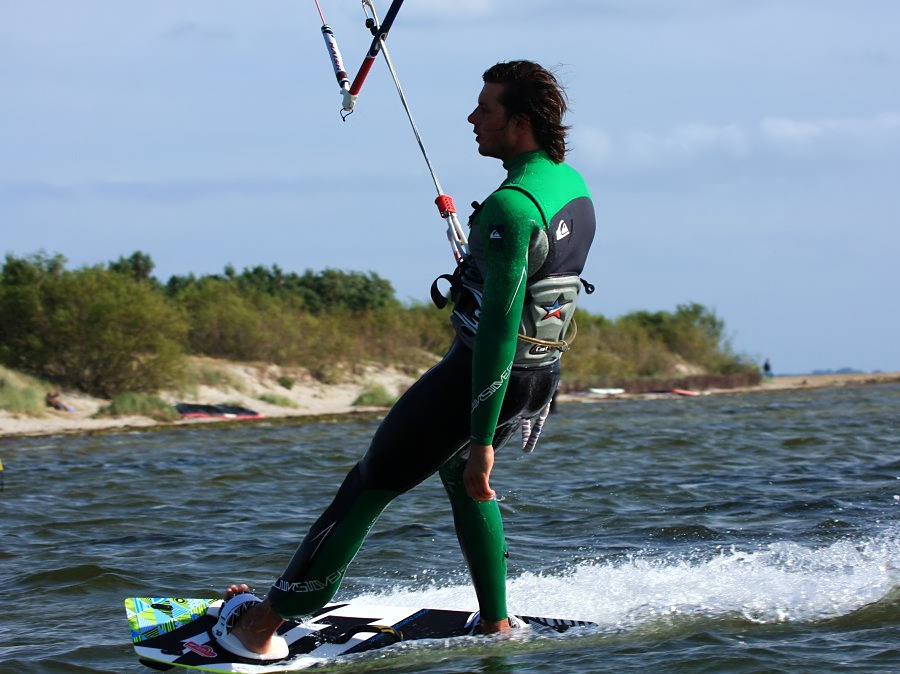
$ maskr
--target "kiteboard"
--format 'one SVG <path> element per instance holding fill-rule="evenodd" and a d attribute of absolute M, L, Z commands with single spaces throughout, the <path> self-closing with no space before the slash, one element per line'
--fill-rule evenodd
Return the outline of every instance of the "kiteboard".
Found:
<path fill-rule="evenodd" d="M 236 656 L 218 645 L 212 633 L 223 600 L 195 598 L 148 597 L 131 597 L 124 600 L 135 652 L 142 663 L 153 669 L 166 670 L 176 667 L 198 671 L 255 674 L 303 670 L 325 662 L 407 641 L 459 637 L 469 634 L 467 623 L 473 615 L 470 611 L 373 605 L 356 602 L 329 604 L 303 622 L 287 621 L 277 631 L 288 642 L 289 654 L 284 659 L 260 661 Z M 572 628 L 596 626 L 592 622 L 517 615 L 520 621 L 535 631 L 564 632 Z"/>

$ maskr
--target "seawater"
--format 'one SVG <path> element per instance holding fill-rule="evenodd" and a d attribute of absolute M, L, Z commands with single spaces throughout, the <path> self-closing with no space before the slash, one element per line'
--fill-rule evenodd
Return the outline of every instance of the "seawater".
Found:
<path fill-rule="evenodd" d="M 350 672 L 900 672 L 900 385 L 559 405 L 534 454 L 526 455 L 511 446 L 499 453 L 492 483 L 500 496 L 510 548 L 509 604 L 514 612 L 586 619 L 599 627 L 554 637 L 520 634 L 509 640 L 465 639 L 449 643 L 404 644 L 324 670 Z M 367 444 L 378 422 L 349 419 L 341 423 L 270 424 L 223 428 L 196 426 L 151 432 L 0 439 L 5 485 L 0 495 L 0 672 L 149 672 L 133 657 L 122 600 L 129 595 L 216 596 L 230 581 L 244 581 L 264 593 Z M 439 480 L 433 478 L 389 506 L 349 570 L 337 599 L 363 598 L 402 604 L 472 609 L 475 605 Z"/>

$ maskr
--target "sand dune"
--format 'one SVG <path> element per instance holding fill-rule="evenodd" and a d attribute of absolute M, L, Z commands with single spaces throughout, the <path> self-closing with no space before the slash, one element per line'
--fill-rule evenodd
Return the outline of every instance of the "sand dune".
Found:
<path fill-rule="evenodd" d="M 414 377 L 394 369 L 374 366 L 359 369 L 344 383 L 326 385 L 316 380 L 303 370 L 282 368 L 272 365 L 245 364 L 203 359 L 207 366 L 219 369 L 226 384 L 199 387 L 189 392 L 163 392 L 159 396 L 171 404 L 182 402 L 239 405 L 259 412 L 269 419 L 379 411 L 379 408 L 363 408 L 352 404 L 366 388 L 379 385 L 392 395 L 399 395 L 414 382 Z M 160 422 L 144 417 L 93 418 L 97 411 L 109 401 L 80 394 L 63 392 L 63 401 L 76 409 L 66 412 L 48 409 L 43 416 L 18 415 L 0 410 L 0 436 L 20 436 L 49 435 L 159 426 Z M 713 390 L 710 395 L 752 390 L 759 392 L 810 388 L 867 385 L 900 381 L 900 373 L 878 373 L 874 374 L 836 374 L 775 377 L 749 389 Z M 560 396 L 560 401 L 599 402 L 597 397 L 578 395 Z M 221 422 L 215 419 L 182 419 L 165 425 L 179 425 Z M 278 382 L 287 376 L 295 382 L 289 389 Z M 656 394 L 645 394 L 625 397 L 652 397 Z"/>

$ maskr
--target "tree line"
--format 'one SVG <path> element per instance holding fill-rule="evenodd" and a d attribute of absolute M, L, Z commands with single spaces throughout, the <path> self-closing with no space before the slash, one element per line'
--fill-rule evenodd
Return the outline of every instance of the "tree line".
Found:
<path fill-rule="evenodd" d="M 40 253 L 24 257 L 7 255 L 0 274 L 0 364 L 91 394 L 109 397 L 125 392 L 151 392 L 178 385 L 186 354 L 240 361 L 257 361 L 304 367 L 323 382 L 335 377 L 339 369 L 373 361 L 416 369 L 429 366 L 453 338 L 447 313 L 425 303 L 404 304 L 397 300 L 390 282 L 373 273 L 334 270 L 287 272 L 275 265 L 246 268 L 240 272 L 227 265 L 222 274 L 173 276 L 164 284 L 153 276 L 154 262 L 141 251 L 105 264 L 68 269 L 63 255 Z M 692 363 L 715 375 L 746 371 L 756 367 L 731 351 L 723 322 L 712 311 L 698 304 L 685 304 L 670 312 L 635 312 L 614 320 L 580 311 L 576 315 L 578 335 L 565 359 L 564 377 L 580 386 L 610 386 L 630 378 L 669 376 L 679 363 Z"/>

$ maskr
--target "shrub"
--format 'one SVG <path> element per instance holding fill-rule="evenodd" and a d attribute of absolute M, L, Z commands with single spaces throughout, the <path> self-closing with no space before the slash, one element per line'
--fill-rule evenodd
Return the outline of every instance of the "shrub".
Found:
<path fill-rule="evenodd" d="M 265 393 L 257 397 L 259 400 L 274 405 L 285 407 L 296 407 L 295 403 L 285 396 L 269 393 Z"/>
<path fill-rule="evenodd" d="M 99 417 L 142 416 L 161 421 L 172 421 L 179 418 L 177 411 L 170 405 L 156 396 L 131 393 L 123 393 L 115 396 L 109 405 L 102 407 L 94 416 Z"/>
<path fill-rule="evenodd" d="M 52 387 L 29 377 L 24 376 L 0 366 L 0 409 L 17 414 L 26 414 L 32 416 L 44 416 L 46 411 L 45 392 Z"/>
<path fill-rule="evenodd" d="M 222 386 L 224 374 L 180 370 L 183 350 L 199 356 L 305 367 L 319 382 L 338 383 L 358 374 L 363 363 L 389 364 L 414 372 L 430 366 L 454 339 L 448 312 L 422 302 L 403 307 L 394 297 L 390 283 L 373 274 L 328 270 L 300 275 L 260 266 L 238 273 L 229 266 L 223 275 L 172 277 L 164 286 L 152 278 L 153 261 L 140 251 L 102 267 L 65 271 L 65 258 L 40 253 L 24 260 L 8 255 L 0 275 L 0 364 L 106 397 L 127 391 L 149 392 L 171 384 Z M 562 364 L 565 380 L 587 386 L 613 386 L 627 380 L 672 376 L 684 362 L 714 374 L 734 374 L 756 368 L 750 361 L 734 354 L 725 336 L 723 321 L 700 303 L 680 304 L 674 312 L 634 312 L 614 320 L 577 311 L 578 334 Z M 278 383 L 290 391 L 295 381 L 281 376 Z"/>
<path fill-rule="evenodd" d="M 352 403 L 353 406 L 367 406 L 388 407 L 392 406 L 397 399 L 397 396 L 391 396 L 383 386 L 377 384 L 368 386 Z"/>
<path fill-rule="evenodd" d="M 37 256 L 28 261 L 7 256 L 0 282 L 0 359 L 8 365 L 97 395 L 110 396 L 126 391 L 152 391 L 177 380 L 186 325 L 183 316 L 167 304 L 151 284 L 137 280 L 132 276 L 95 267 L 71 271 L 62 270 L 62 259 Z"/>

